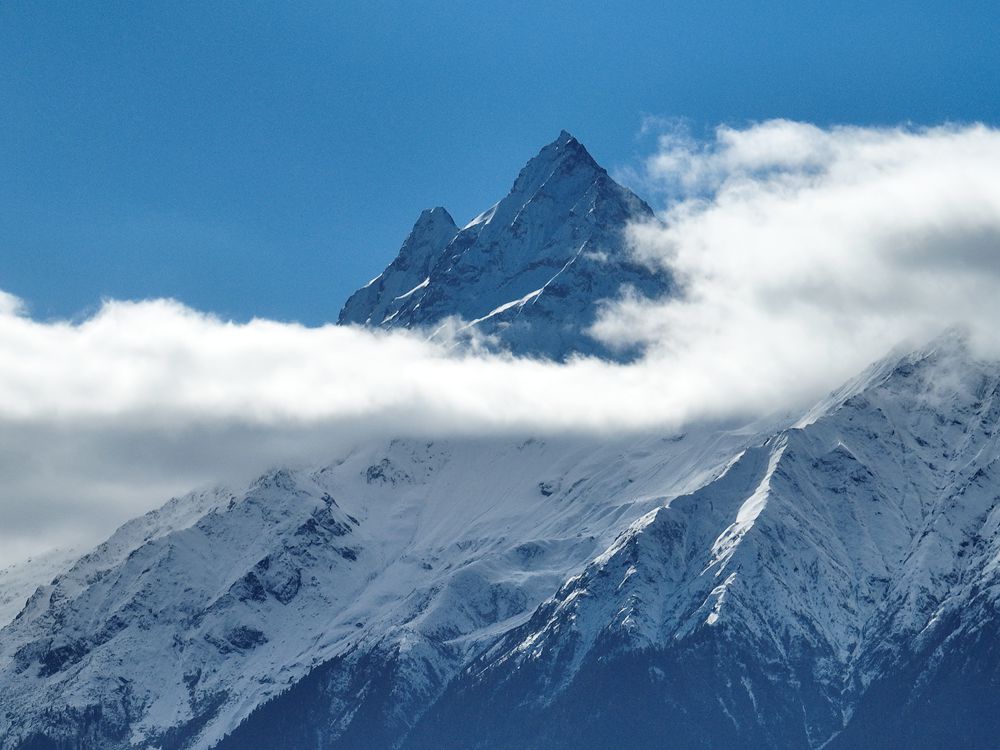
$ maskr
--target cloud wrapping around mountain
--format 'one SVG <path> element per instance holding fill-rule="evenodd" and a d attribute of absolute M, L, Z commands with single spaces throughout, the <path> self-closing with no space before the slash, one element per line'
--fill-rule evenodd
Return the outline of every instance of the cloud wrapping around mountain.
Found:
<path fill-rule="evenodd" d="M 647 303 L 633 300 L 609 308 L 594 332 L 610 340 L 649 343 L 652 360 L 667 358 L 718 381 L 719 386 L 746 378 L 759 384 L 777 382 L 784 388 L 819 388 L 833 376 L 844 377 L 902 340 L 924 338 L 952 323 L 968 325 L 978 343 L 995 351 L 993 332 L 1000 314 L 1000 132 L 982 126 L 911 129 L 819 128 L 808 124 L 774 121 L 741 130 L 720 127 L 711 142 L 700 143 L 672 132 L 661 137 L 659 153 L 648 162 L 648 179 L 676 198 L 662 217 L 664 223 L 631 228 L 636 253 L 651 263 L 671 268 L 686 290 L 680 299 Z"/>
<path fill-rule="evenodd" d="M 174 301 L 106 302 L 94 316 L 79 322 L 41 322 L 30 319 L 9 295 L 0 302 L 0 468 L 0 565 L 48 546 L 94 541 L 117 524 L 177 494 L 206 483 L 240 482 L 274 465 L 303 465 L 338 458 L 356 442 L 372 437 L 463 435 L 616 429 L 623 425 L 650 426 L 676 410 L 657 373 L 647 368 L 624 368 L 586 359 L 567 366 L 508 357 L 461 355 L 409 332 L 384 333 L 332 325 L 316 328 L 264 320 L 236 324 L 194 311 Z"/>
<path fill-rule="evenodd" d="M 965 324 L 985 350 L 995 353 L 1000 294 L 1000 132 L 981 126 L 924 129 L 824 128 L 776 120 L 743 129 L 719 128 L 709 143 L 667 132 L 645 174 L 670 200 L 658 223 L 630 228 L 634 249 L 648 263 L 670 268 L 684 286 L 678 299 L 648 301 L 629 298 L 608 303 L 593 333 L 611 343 L 646 345 L 648 356 L 629 367 L 582 359 L 561 365 L 503 357 L 460 355 L 411 333 L 379 333 L 333 325 L 319 328 L 262 320 L 236 325 L 168 301 L 106 302 L 94 316 L 79 322 L 39 322 L 28 317 L 17 299 L 0 293 L 0 465 L 1 563 L 50 545 L 92 540 L 119 522 L 199 483 L 237 480 L 274 463 L 330 460 L 355 441 L 374 436 L 676 429 L 693 419 L 746 419 L 776 410 L 800 408 L 903 341 L 923 339 L 952 324 Z"/>

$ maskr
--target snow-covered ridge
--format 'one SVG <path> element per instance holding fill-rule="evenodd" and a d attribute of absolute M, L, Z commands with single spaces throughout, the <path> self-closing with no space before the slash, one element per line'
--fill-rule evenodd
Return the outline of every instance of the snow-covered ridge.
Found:
<path fill-rule="evenodd" d="M 740 742 L 748 746 L 813 747 L 904 747 L 892 735 L 852 734 L 855 713 L 866 716 L 886 698 L 872 687 L 892 682 L 897 711 L 910 702 L 911 722 L 920 721 L 922 700 L 932 700 L 941 665 L 962 657 L 962 648 L 980 648 L 972 635 L 997 624 L 1000 539 L 999 475 L 1000 363 L 976 362 L 961 341 L 948 337 L 928 349 L 878 363 L 863 379 L 811 411 L 803 426 L 786 429 L 744 451 L 716 479 L 688 495 L 673 498 L 625 530 L 608 550 L 571 578 L 520 627 L 511 631 L 473 662 L 449 688 L 407 746 L 432 747 L 449 717 L 466 716 L 465 726 L 493 726 L 494 716 L 511 716 L 538 745 L 600 747 L 605 725 L 633 727 L 634 746 L 653 747 L 664 731 L 673 731 L 681 748 Z M 626 712 L 653 699 L 662 712 L 638 717 Z M 605 690 L 597 710 L 580 690 Z M 514 738 L 494 733 L 492 747 L 515 747 Z M 945 732 L 975 736 L 976 730 L 954 722 Z M 612 686 L 624 678 L 629 688 L 620 697 Z M 982 689 L 972 682 L 965 689 L 969 701 Z M 472 738 L 460 733 L 454 739 L 460 746 Z M 905 664 L 904 684 L 894 684 Z"/>
<path fill-rule="evenodd" d="M 129 525 L 34 596 L 22 614 L 0 634 L 0 703 L 9 713 L 0 728 L 0 748 L 18 747 L 40 726 L 54 737 L 70 736 L 87 712 L 100 709 L 109 737 L 127 726 L 132 743 L 164 743 L 182 726 L 192 747 L 210 747 L 242 722 L 253 709 L 282 694 L 323 664 L 367 654 L 405 654 L 446 681 L 485 642 L 516 625 L 575 568 L 600 551 L 619 529 L 669 495 L 703 482 L 747 437 L 745 433 L 707 430 L 676 440 L 657 436 L 605 444 L 582 440 L 450 443 L 397 442 L 365 446 L 327 466 L 308 472 L 276 471 L 239 493 L 223 490 L 184 497 Z"/>

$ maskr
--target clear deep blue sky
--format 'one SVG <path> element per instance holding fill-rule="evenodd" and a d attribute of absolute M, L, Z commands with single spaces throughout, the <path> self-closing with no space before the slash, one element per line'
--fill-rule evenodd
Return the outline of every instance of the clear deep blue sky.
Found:
<path fill-rule="evenodd" d="M 8 0 L 0 4 L 0 288 L 26 298 L 35 317 L 73 316 L 92 311 L 102 297 L 172 296 L 201 309 L 240 319 L 257 315 L 316 324 L 334 318 L 348 293 L 380 271 L 393 256 L 422 207 L 445 205 L 460 224 L 503 195 L 524 162 L 563 128 L 573 131 L 609 169 L 636 163 L 654 145 L 637 137 L 643 115 L 687 118 L 695 128 L 781 117 L 824 123 L 886 124 L 1000 120 L 1000 9 L 993 2 L 541 2 L 55 2 Z"/>

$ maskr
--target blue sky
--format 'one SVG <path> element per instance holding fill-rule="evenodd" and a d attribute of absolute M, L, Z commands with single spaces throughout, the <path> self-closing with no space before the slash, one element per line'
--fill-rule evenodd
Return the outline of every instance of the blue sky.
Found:
<path fill-rule="evenodd" d="M 687 118 L 695 129 L 782 117 L 819 123 L 894 124 L 1000 120 L 1000 45 L 996 2 L 919 3 L 701 2 L 454 3 L 432 2 L 76 3 L 0 3 L 0 288 L 24 298 L 39 319 L 87 314 L 104 298 L 170 297 L 235 319 L 263 316 L 315 324 L 334 319 L 345 297 L 389 262 L 422 207 L 445 205 L 461 223 L 503 195 L 522 163 L 563 128 L 573 131 L 609 169 L 636 164 L 655 144 L 637 136 L 644 116 Z"/>

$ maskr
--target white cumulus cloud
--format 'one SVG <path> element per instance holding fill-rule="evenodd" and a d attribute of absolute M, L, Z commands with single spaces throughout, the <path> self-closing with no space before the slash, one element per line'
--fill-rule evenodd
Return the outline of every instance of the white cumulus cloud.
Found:
<path fill-rule="evenodd" d="M 634 250 L 649 263 L 672 269 L 684 289 L 678 298 L 654 301 L 628 300 L 607 308 L 594 333 L 609 340 L 649 344 L 648 362 L 669 362 L 683 372 L 699 374 L 723 400 L 735 393 L 764 405 L 777 404 L 790 395 L 805 396 L 847 377 L 903 340 L 921 340 L 953 324 L 966 326 L 982 349 L 997 352 L 996 326 L 1000 321 L 1000 132 L 982 125 L 923 129 L 821 128 L 805 123 L 771 121 L 743 129 L 719 128 L 707 143 L 668 132 L 647 165 L 647 178 L 675 198 L 656 223 L 631 227 Z"/>

